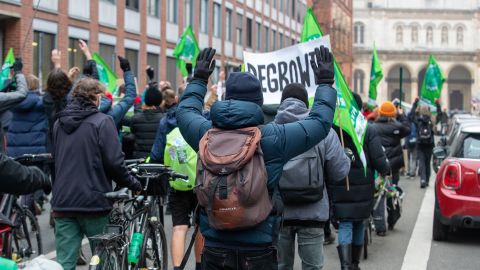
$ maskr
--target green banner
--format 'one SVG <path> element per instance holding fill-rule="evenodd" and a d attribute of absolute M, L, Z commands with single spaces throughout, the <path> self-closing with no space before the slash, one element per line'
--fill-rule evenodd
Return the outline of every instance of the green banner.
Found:
<path fill-rule="evenodd" d="M 189 62 L 192 63 L 192 66 L 195 67 L 197 56 L 199 55 L 200 51 L 199 47 L 191 26 L 188 26 L 185 30 L 177 44 L 173 52 L 173 56 L 176 57 L 176 63 L 183 77 L 189 76 L 186 69 L 185 64 Z"/>
<path fill-rule="evenodd" d="M 445 79 L 439 66 L 434 56 L 430 55 L 429 59 L 429 63 L 425 73 L 425 76 L 422 84 L 421 93 L 421 98 L 424 103 L 426 103 L 432 107 L 435 107 L 435 100 L 440 98 L 443 85 Z"/>
<path fill-rule="evenodd" d="M 10 69 L 13 64 L 15 60 L 14 54 L 13 52 L 13 48 L 10 48 L 8 52 L 4 62 L 1 69 L 0 78 L 0 89 L 2 89 L 6 86 L 6 82 L 9 78 L 10 73 Z"/>
<path fill-rule="evenodd" d="M 108 91 L 112 93 L 114 97 L 118 95 L 117 90 L 117 77 L 106 63 L 102 57 L 97 53 L 93 53 L 92 58 L 96 63 L 97 65 L 97 69 L 99 76 L 99 80 L 104 84 Z"/>
<path fill-rule="evenodd" d="M 369 98 L 368 103 L 369 107 L 373 108 L 377 106 L 376 102 L 377 96 L 377 87 L 379 83 L 382 79 L 383 77 L 383 73 L 380 61 L 378 57 L 375 45 L 374 46 L 371 67 L 370 81 L 369 88 Z"/>
<path fill-rule="evenodd" d="M 355 145 L 357 151 L 363 163 L 364 169 L 366 169 L 366 160 L 363 148 L 363 143 L 367 126 L 367 121 L 361 113 L 355 102 L 351 91 L 346 82 L 339 66 L 334 57 L 334 67 L 337 96 L 337 106 L 334 118 L 334 124 L 339 127 L 351 137 Z M 323 36 L 323 33 L 313 13 L 313 11 L 310 6 L 307 10 L 304 20 L 304 24 L 301 36 L 301 42 L 309 41 Z"/>

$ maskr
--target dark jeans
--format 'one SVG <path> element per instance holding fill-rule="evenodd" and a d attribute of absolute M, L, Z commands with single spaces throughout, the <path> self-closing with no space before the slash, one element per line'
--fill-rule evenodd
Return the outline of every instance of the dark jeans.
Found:
<path fill-rule="evenodd" d="M 431 172 L 431 161 L 433 149 L 431 146 L 419 146 L 418 149 L 417 153 L 419 161 L 419 168 L 420 180 L 425 182 L 428 183 L 430 178 Z"/>
<path fill-rule="evenodd" d="M 230 249 L 222 248 L 204 247 L 202 255 L 202 269 L 215 270 L 277 270 L 278 266 L 277 259 L 277 251 L 273 248 L 268 248 L 261 250 L 252 250 Z"/>

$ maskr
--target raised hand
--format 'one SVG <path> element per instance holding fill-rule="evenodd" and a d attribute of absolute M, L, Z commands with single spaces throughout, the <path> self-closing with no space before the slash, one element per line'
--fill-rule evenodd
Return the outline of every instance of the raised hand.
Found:
<path fill-rule="evenodd" d="M 22 59 L 20 58 L 15 58 L 15 59 L 14 63 L 12 67 L 15 74 L 20 73 L 22 72 L 23 66 Z"/>
<path fill-rule="evenodd" d="M 152 81 L 154 78 L 154 70 L 151 66 L 147 66 L 146 71 L 146 73 L 149 79 L 149 81 Z"/>
<path fill-rule="evenodd" d="M 61 68 L 61 51 L 54 49 L 51 53 L 51 60 L 54 65 L 55 68 Z"/>
<path fill-rule="evenodd" d="M 129 71 L 131 70 L 129 60 L 121 56 L 118 56 L 119 62 L 120 62 L 120 66 L 124 73 L 125 72 Z"/>
<path fill-rule="evenodd" d="M 207 83 L 209 78 L 213 72 L 215 68 L 215 62 L 214 58 L 216 51 L 215 49 L 211 48 L 206 48 L 198 55 L 193 78 L 194 77 L 195 79 L 199 79 Z"/>
<path fill-rule="evenodd" d="M 79 46 L 82 51 L 84 54 L 87 60 L 91 60 L 92 58 L 92 56 L 88 46 L 85 41 L 81 40 L 79 40 Z"/>
<path fill-rule="evenodd" d="M 317 85 L 324 84 L 333 85 L 334 81 L 334 74 L 333 57 L 328 48 L 323 46 L 315 49 L 315 59 L 310 59 L 311 66 L 315 75 L 315 80 Z"/>

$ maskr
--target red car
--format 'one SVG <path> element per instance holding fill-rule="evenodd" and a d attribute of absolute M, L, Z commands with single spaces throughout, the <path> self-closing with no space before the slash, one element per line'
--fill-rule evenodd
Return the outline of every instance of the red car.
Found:
<path fill-rule="evenodd" d="M 436 177 L 435 196 L 435 208 L 433 226 L 433 239 L 437 241 L 444 241 L 448 239 L 448 235 L 452 228 L 480 228 L 480 121 L 477 125 L 466 125 L 458 127 L 461 129 L 457 134 L 451 145 L 439 150 L 437 146 L 434 154 L 437 158 L 444 159 L 439 169 Z"/>

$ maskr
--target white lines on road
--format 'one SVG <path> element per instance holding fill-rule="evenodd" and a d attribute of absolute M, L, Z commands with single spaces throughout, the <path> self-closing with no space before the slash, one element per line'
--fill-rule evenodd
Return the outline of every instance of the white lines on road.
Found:
<path fill-rule="evenodd" d="M 45 258 L 51 260 L 52 260 L 56 258 L 56 250 L 54 250 L 50 252 L 46 254 L 45 253 Z M 81 246 L 85 245 L 89 243 L 87 238 L 84 238 L 81 243 Z"/>
<path fill-rule="evenodd" d="M 430 186 L 426 190 L 420 210 L 407 248 L 401 270 L 426 270 L 427 268 L 432 242 L 432 228 L 434 208 L 434 187 Z"/>

